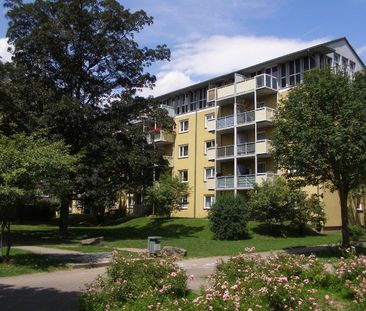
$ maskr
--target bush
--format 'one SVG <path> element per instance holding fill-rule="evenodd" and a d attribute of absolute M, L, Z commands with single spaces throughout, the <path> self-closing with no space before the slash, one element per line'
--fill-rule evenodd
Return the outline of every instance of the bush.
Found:
<path fill-rule="evenodd" d="M 366 233 L 366 229 L 358 225 L 349 225 L 348 227 L 350 235 L 350 239 L 352 243 L 358 245 L 362 239 L 363 238 L 365 237 Z"/>
<path fill-rule="evenodd" d="M 265 181 L 259 185 L 255 185 L 253 190 L 250 194 L 248 203 L 252 218 L 258 220 L 263 221 L 269 225 L 278 224 L 282 225 L 286 221 L 290 221 L 299 231 L 303 231 L 308 223 L 319 231 L 325 224 L 325 214 L 323 208 L 323 204 L 315 194 L 308 199 L 306 192 L 302 191 L 294 185 L 289 183 L 286 179 L 279 177 L 272 181 Z"/>
<path fill-rule="evenodd" d="M 155 259 L 149 258 L 143 255 L 139 258 L 127 257 L 123 257 L 115 253 L 113 257 L 113 261 L 110 267 L 109 266 L 106 278 L 99 278 L 92 284 L 84 295 L 82 295 L 80 302 L 80 310 L 88 311 L 121 310 L 147 310 L 149 305 L 160 304 L 165 302 L 169 305 L 171 300 L 179 298 L 185 297 L 187 289 L 186 283 L 187 279 L 184 271 L 167 259 Z"/>
<path fill-rule="evenodd" d="M 209 213 L 210 227 L 211 230 L 214 234 L 214 239 L 221 240 L 238 240 L 246 237 L 248 233 L 247 230 L 247 224 L 249 217 L 249 213 L 246 204 L 244 200 L 241 196 L 235 196 L 232 194 L 224 194 L 219 196 L 214 204 Z"/>

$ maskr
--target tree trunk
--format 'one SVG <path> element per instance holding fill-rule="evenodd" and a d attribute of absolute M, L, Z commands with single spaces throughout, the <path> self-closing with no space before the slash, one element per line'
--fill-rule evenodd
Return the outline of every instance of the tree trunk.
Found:
<path fill-rule="evenodd" d="M 348 191 L 341 187 L 338 191 L 339 195 L 341 210 L 342 230 L 342 247 L 349 247 L 350 243 L 350 237 L 348 225 L 348 209 L 347 205 L 348 199 Z"/>
<path fill-rule="evenodd" d="M 61 232 L 67 232 L 68 228 L 69 210 L 69 200 L 65 198 L 61 200 L 60 211 L 59 230 Z"/>

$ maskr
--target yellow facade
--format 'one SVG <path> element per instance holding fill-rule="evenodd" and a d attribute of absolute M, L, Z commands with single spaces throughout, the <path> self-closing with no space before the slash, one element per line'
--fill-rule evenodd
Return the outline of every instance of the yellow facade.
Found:
<path fill-rule="evenodd" d="M 159 97 L 162 105 L 171 107 L 174 111 L 176 127 L 174 140 L 164 147 L 164 152 L 174 175 L 186 170 L 188 174 L 188 182 L 191 190 L 187 205 L 175 213 L 175 217 L 206 217 L 205 196 L 216 196 L 223 192 L 231 192 L 245 196 L 255 183 L 273 179 L 280 174 L 271 156 L 271 140 L 273 136 L 273 118 L 277 107 L 286 96 L 289 88 L 301 82 L 304 72 L 313 68 L 321 68 L 325 63 L 334 64 L 336 55 L 342 58 L 342 63 L 356 71 L 365 67 L 354 52 L 345 38 L 341 38 L 322 45 L 321 49 L 316 46 L 222 76 Z M 304 187 L 308 194 L 319 194 L 323 199 L 327 219 L 326 228 L 339 227 L 341 223 L 338 194 L 320 187 Z M 350 196 L 349 214 L 352 223 L 364 223 L 364 215 L 365 198 Z M 214 175 L 205 181 L 205 168 L 214 168 Z M 180 146 L 188 146 L 188 154 L 180 157 Z M 206 149 L 206 142 L 214 140 L 214 148 Z M 182 132 L 181 121 L 188 121 L 188 128 Z M 214 117 L 208 120 L 205 116 L 213 113 Z"/>

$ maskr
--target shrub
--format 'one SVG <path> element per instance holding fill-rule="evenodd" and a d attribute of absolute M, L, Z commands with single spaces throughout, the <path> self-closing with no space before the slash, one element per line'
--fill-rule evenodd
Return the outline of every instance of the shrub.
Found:
<path fill-rule="evenodd" d="M 217 197 L 217 201 L 213 205 L 209 213 L 210 227 L 211 230 L 214 234 L 214 239 L 221 240 L 236 240 L 244 238 L 247 236 L 247 224 L 249 217 L 249 213 L 246 204 L 244 200 L 241 196 L 235 196 L 232 194 L 224 194 Z"/>
<path fill-rule="evenodd" d="M 306 192 L 302 191 L 282 177 L 278 177 L 272 181 L 268 180 L 254 186 L 254 190 L 250 194 L 248 203 L 251 213 L 251 218 L 262 221 L 269 225 L 278 224 L 282 225 L 286 221 L 290 221 L 299 231 L 303 231 L 308 223 L 320 231 L 325 222 L 325 214 L 323 210 L 323 205 L 319 198 L 314 195 L 308 198 Z"/>
<path fill-rule="evenodd" d="M 358 225 L 350 225 L 348 226 L 350 235 L 350 239 L 353 244 L 359 244 L 362 238 L 364 238 L 366 234 L 366 229 Z"/>
<path fill-rule="evenodd" d="M 34 204 L 23 205 L 18 207 L 16 211 L 17 217 L 20 221 L 28 220 L 47 221 L 48 221 L 55 217 L 56 213 L 56 212 L 59 208 L 59 202 L 55 201 L 49 201 L 43 200 L 45 201 L 39 201 Z"/>
<path fill-rule="evenodd" d="M 81 296 L 80 310 L 89 311 L 98 311 L 122 309 L 127 310 L 147 310 L 149 305 L 160 304 L 166 300 L 170 301 L 174 299 L 184 297 L 187 290 L 186 284 L 187 278 L 184 271 L 167 259 L 155 259 L 149 258 L 144 255 L 138 258 L 127 257 L 123 257 L 115 253 L 113 257 L 113 261 L 107 272 L 107 276 L 104 278 L 99 277 L 89 288 L 85 294 Z"/>

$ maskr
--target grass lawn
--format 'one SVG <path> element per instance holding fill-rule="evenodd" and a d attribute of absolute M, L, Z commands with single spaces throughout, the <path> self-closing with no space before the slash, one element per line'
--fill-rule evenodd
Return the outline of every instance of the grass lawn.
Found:
<path fill-rule="evenodd" d="M 11 276 L 40 272 L 48 272 L 53 271 L 59 269 L 63 269 L 67 268 L 65 260 L 58 258 L 51 258 L 44 255 L 34 254 L 23 250 L 11 249 L 11 261 L 4 263 L 0 263 L 0 277 Z"/>
<path fill-rule="evenodd" d="M 336 233 L 328 234 L 318 234 L 309 230 L 306 234 L 299 234 L 286 228 L 282 231 L 282 235 L 277 232 L 270 232 L 261 224 L 257 222 L 249 222 L 249 236 L 246 240 L 234 241 L 217 241 L 212 239 L 212 234 L 209 229 L 209 223 L 207 219 L 187 219 L 183 218 L 167 219 L 143 217 L 130 220 L 117 225 L 109 226 L 85 226 L 71 227 L 67 236 L 59 235 L 57 226 L 47 225 L 15 225 L 11 228 L 15 234 L 16 244 L 34 244 L 52 247 L 64 248 L 86 252 L 109 251 L 115 248 L 131 247 L 136 248 L 146 248 L 148 236 L 158 235 L 163 237 L 162 246 L 170 245 L 187 249 L 189 257 L 201 257 L 231 255 L 243 251 L 245 247 L 256 247 L 257 251 L 266 251 L 297 247 L 336 243 L 340 241 L 340 235 Z M 97 246 L 81 246 L 79 241 L 83 238 L 104 236 L 104 242 Z"/>

